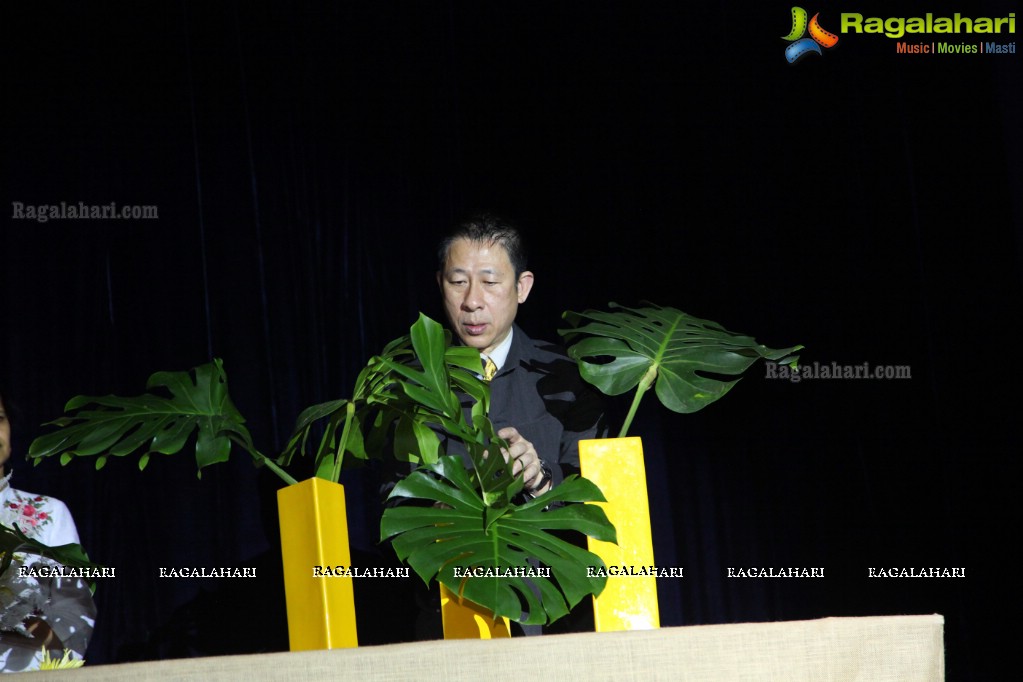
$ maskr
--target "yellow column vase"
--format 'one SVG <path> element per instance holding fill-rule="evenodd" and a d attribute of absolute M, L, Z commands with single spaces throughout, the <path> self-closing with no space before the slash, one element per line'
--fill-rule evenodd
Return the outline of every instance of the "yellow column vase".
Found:
<path fill-rule="evenodd" d="M 653 551 L 645 471 L 641 439 L 636 437 L 579 441 L 581 474 L 596 484 L 607 498 L 607 503 L 600 503 L 617 532 L 618 545 L 588 538 L 588 549 L 601 557 L 609 569 L 606 587 L 599 597 L 594 598 L 595 628 L 597 632 L 649 629 L 660 627 L 655 575 L 633 575 L 655 565 Z"/>
<path fill-rule="evenodd" d="M 490 639 L 511 637 L 509 619 L 505 617 L 495 619 L 493 612 L 466 599 L 460 597 L 440 583 L 441 610 L 444 639 Z"/>
<path fill-rule="evenodd" d="M 345 500 L 343 486 L 317 477 L 278 490 L 278 501 L 290 647 L 291 651 L 358 647 L 357 638 L 353 586 L 353 579 L 349 576 L 337 577 L 337 572 L 347 572 L 351 568 Z"/>

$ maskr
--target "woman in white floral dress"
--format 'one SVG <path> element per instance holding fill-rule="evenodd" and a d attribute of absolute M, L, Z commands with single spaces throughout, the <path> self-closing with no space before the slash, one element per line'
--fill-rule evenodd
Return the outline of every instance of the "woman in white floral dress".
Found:
<path fill-rule="evenodd" d="M 15 672 L 38 669 L 44 648 L 60 655 L 67 649 L 74 658 L 82 658 L 92 633 L 96 611 L 88 585 L 80 578 L 38 577 L 19 574 L 19 567 L 53 562 L 33 555 L 16 555 L 12 564 L 0 578 L 0 672 Z M 0 393 L 0 523 L 10 528 L 17 526 L 26 536 L 49 546 L 79 543 L 78 534 L 70 512 L 61 500 L 16 490 L 10 486 L 11 473 L 6 471 L 5 466 L 11 455 L 11 422 Z"/>

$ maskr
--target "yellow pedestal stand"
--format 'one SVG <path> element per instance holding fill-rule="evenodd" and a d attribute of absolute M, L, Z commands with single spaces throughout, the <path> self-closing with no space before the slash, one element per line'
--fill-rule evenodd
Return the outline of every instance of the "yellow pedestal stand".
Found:
<path fill-rule="evenodd" d="M 511 637 L 509 619 L 504 617 L 495 619 L 492 612 L 468 600 L 460 598 L 441 583 L 440 590 L 442 623 L 445 639 L 490 639 Z"/>
<path fill-rule="evenodd" d="M 618 545 L 588 538 L 589 550 L 601 557 L 607 566 L 627 571 L 637 571 L 655 565 L 654 561 L 646 480 L 641 439 L 637 437 L 585 440 L 579 442 L 581 475 L 597 484 L 609 502 L 600 504 L 617 531 Z M 609 576 L 604 591 L 594 599 L 595 631 L 600 632 L 659 628 L 659 616 L 655 576 Z"/>
<path fill-rule="evenodd" d="M 343 486 L 316 477 L 278 490 L 278 501 L 290 647 L 291 651 L 358 647 L 355 616 L 353 582 L 351 577 L 314 577 L 314 567 L 330 568 L 332 572 L 338 567 L 350 568 L 350 555 L 344 491 Z"/>

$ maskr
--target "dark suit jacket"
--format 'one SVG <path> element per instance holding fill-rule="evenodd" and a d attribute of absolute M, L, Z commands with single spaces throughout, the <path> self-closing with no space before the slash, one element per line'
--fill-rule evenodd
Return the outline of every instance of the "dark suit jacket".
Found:
<path fill-rule="evenodd" d="M 491 382 L 490 418 L 497 429 L 514 426 L 524 438 L 532 443 L 541 459 L 549 465 L 553 475 L 553 484 L 559 484 L 566 473 L 575 473 L 579 467 L 578 440 L 603 437 L 606 433 L 602 402 L 596 391 L 581 379 L 577 366 L 559 347 L 529 338 L 519 327 L 515 325 L 510 350 L 504 365 Z"/>

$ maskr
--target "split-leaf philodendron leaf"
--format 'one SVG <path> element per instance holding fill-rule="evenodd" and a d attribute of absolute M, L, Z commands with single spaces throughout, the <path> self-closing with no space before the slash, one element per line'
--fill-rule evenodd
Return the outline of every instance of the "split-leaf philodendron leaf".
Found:
<path fill-rule="evenodd" d="M 615 531 L 600 506 L 579 503 L 605 500 L 599 490 L 588 480 L 571 475 L 549 492 L 521 505 L 510 504 L 500 508 L 486 506 L 460 457 L 446 456 L 431 464 L 425 464 L 395 486 L 390 496 L 412 498 L 434 503 L 432 507 L 402 506 L 386 509 L 381 524 L 381 540 L 390 538 L 395 551 L 426 582 L 435 578 L 455 593 L 492 610 L 497 615 L 528 624 L 546 624 L 563 616 L 586 595 L 601 593 L 607 578 L 590 575 L 589 567 L 603 567 L 601 558 L 560 538 L 550 531 L 574 530 L 603 541 L 616 542 Z M 543 576 L 527 562 L 530 557 L 549 569 L 550 578 Z"/>
<path fill-rule="evenodd" d="M 234 442 L 248 450 L 255 459 L 279 471 L 273 462 L 255 450 L 244 420 L 231 401 L 227 389 L 227 381 L 221 360 L 216 359 L 189 372 L 156 372 L 147 383 L 147 389 L 166 389 L 170 397 L 150 393 L 128 398 L 113 396 L 75 396 L 65 406 L 66 415 L 49 423 L 61 427 L 36 439 L 30 446 L 28 456 L 35 460 L 59 454 L 62 464 L 67 464 L 74 457 L 96 456 L 96 469 L 102 469 L 110 456 L 121 457 L 141 450 L 139 469 L 145 469 L 152 453 L 175 454 L 184 448 L 190 437 L 195 434 L 195 456 L 198 469 L 227 460 Z"/>
<path fill-rule="evenodd" d="M 679 310 L 655 305 L 634 309 L 611 303 L 612 311 L 565 312 L 563 316 L 573 327 L 559 331 L 569 342 L 576 341 L 569 349 L 570 356 L 578 361 L 582 377 L 607 395 L 618 395 L 637 388 L 637 395 L 620 435 L 625 435 L 640 397 L 652 384 L 661 403 L 677 413 L 692 413 L 723 397 L 738 380 L 723 379 L 718 377 L 739 375 L 759 358 L 795 365 L 801 345 L 780 349 L 772 349 L 756 342 L 754 338 L 730 332 L 715 322 L 696 318 Z"/>

